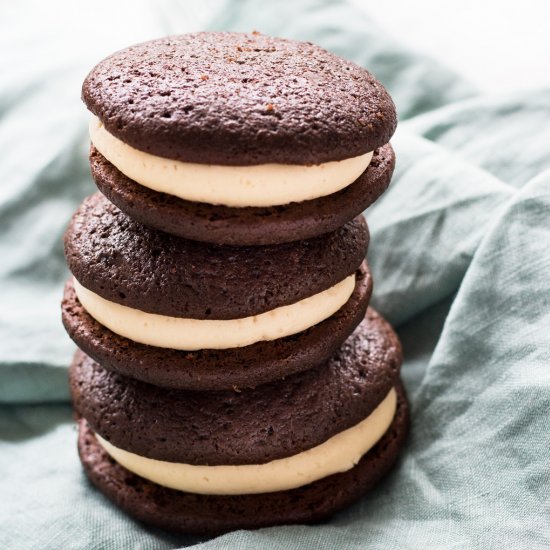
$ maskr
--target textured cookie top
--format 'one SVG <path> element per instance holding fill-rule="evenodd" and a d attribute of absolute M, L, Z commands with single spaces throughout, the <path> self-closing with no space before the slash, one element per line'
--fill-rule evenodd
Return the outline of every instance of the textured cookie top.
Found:
<path fill-rule="evenodd" d="M 83 286 L 107 300 L 147 312 L 176 317 L 200 319 L 233 319 L 251 316 L 293 303 L 328 289 L 355 272 L 364 259 L 370 238 L 364 218 L 360 217 L 331 233 L 307 240 L 284 244 L 252 247 L 219 246 L 183 239 L 145 227 L 128 217 L 99 193 L 87 198 L 74 215 L 65 234 L 65 254 L 70 270 Z"/>
<path fill-rule="evenodd" d="M 159 156 L 189 162 L 232 165 L 245 165 L 267 163 L 314 164 L 353 157 L 372 151 L 389 141 L 396 127 L 395 107 L 390 97 L 381 84 L 366 70 L 311 43 L 270 37 L 255 33 L 202 32 L 164 38 L 136 45 L 117 52 L 100 62 L 89 74 L 83 83 L 82 96 L 89 110 L 101 120 L 110 133 L 137 149 Z"/>
<path fill-rule="evenodd" d="M 181 390 L 168 390 L 130 379 L 106 370 L 81 352 L 77 352 L 70 373 L 72 397 L 76 409 L 102 437 L 118 447 L 149 458 L 193 464 L 246 464 L 263 463 L 299 453 L 322 443 L 334 435 L 363 421 L 386 396 L 397 380 L 402 359 L 401 348 L 397 336 L 387 322 L 370 308 L 365 319 L 330 360 L 322 366 L 252 390 L 216 392 L 196 392 Z"/>

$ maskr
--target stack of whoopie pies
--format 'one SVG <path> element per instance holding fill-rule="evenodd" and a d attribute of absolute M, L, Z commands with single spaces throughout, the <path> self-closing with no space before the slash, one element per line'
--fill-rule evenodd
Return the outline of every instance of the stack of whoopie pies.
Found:
<path fill-rule="evenodd" d="M 396 126 L 395 108 L 387 92 L 369 72 L 310 43 L 272 38 L 256 33 L 198 33 L 160 39 L 118 51 L 97 65 L 83 83 L 83 99 L 92 114 L 90 166 L 100 192 L 85 199 L 73 217 L 65 236 L 66 257 L 72 276 L 65 289 L 62 322 L 79 348 L 70 370 L 71 389 L 79 424 L 79 455 L 90 480 L 121 508 L 142 521 L 176 531 L 205 534 L 286 523 L 314 522 L 330 515 L 362 496 L 394 463 L 407 431 L 408 409 L 399 374 L 402 359 L 399 341 L 389 324 L 368 305 L 373 285 L 365 259 L 370 235 L 361 212 L 381 195 L 390 182 L 395 156 L 388 142 Z"/>

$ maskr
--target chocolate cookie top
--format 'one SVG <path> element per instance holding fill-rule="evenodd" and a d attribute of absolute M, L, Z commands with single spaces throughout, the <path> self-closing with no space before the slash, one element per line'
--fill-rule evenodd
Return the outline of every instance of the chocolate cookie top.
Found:
<path fill-rule="evenodd" d="M 65 254 L 70 270 L 82 285 L 107 300 L 148 312 L 176 317 L 203 319 L 236 319 L 254 315 L 293 303 L 328 289 L 352 274 L 361 264 L 367 251 L 369 236 L 365 220 L 361 216 L 334 232 L 311 239 L 278 245 L 251 247 L 238 247 L 211 245 L 183 239 L 145 227 L 129 218 L 102 195 L 98 193 L 87 198 L 74 215 L 65 234 Z"/>
<path fill-rule="evenodd" d="M 109 132 L 124 142 L 138 149 L 158 156 L 189 162 L 229 165 L 246 165 L 267 163 L 316 164 L 357 156 L 374 150 L 389 141 L 395 129 L 396 117 L 394 104 L 382 85 L 366 70 L 311 43 L 270 37 L 256 33 L 202 32 L 168 37 L 136 45 L 117 52 L 100 62 L 89 74 L 83 84 L 82 97 L 89 110 L 101 120 Z"/>
<path fill-rule="evenodd" d="M 258 464 L 293 455 L 318 445 L 340 432 L 360 422 L 372 412 L 396 383 L 402 358 L 399 341 L 390 326 L 372 309 L 366 318 L 330 360 L 319 368 L 306 371 L 277 382 L 238 392 L 198 392 L 164 389 L 124 377 L 107 370 L 79 351 L 70 370 L 71 391 L 75 408 L 90 424 L 94 430 L 117 447 L 149 458 L 191 464 Z"/>
<path fill-rule="evenodd" d="M 135 220 L 160 230 L 189 239 L 220 244 L 239 245 L 261 245 L 282 243 L 311 238 L 334 230 L 360 214 L 380 196 L 389 185 L 395 163 L 395 155 L 389 143 L 376 150 L 366 171 L 351 185 L 334 194 L 311 200 L 269 207 L 247 207 L 239 208 L 187 201 L 174 196 L 152 190 L 135 182 L 123 174 L 92 146 L 90 154 L 90 166 L 93 177 L 99 189 L 109 200 Z"/>

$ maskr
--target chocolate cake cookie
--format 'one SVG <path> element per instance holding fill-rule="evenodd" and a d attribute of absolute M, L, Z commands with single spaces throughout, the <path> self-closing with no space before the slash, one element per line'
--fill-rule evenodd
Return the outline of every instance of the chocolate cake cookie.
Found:
<path fill-rule="evenodd" d="M 109 133 L 134 148 L 160 157 L 192 163 L 241 166 L 271 163 L 313 165 L 355 157 L 377 149 L 388 142 L 396 127 L 395 107 L 390 97 L 380 83 L 366 70 L 311 43 L 270 37 L 256 33 L 203 32 L 169 37 L 136 45 L 117 52 L 100 62 L 85 79 L 82 89 L 82 97 L 88 109 L 99 118 Z"/>
<path fill-rule="evenodd" d="M 359 214 L 385 191 L 393 172 L 394 156 L 388 142 L 396 127 L 395 107 L 385 89 L 367 70 L 309 43 L 269 37 L 256 33 L 196 33 L 147 42 L 118 52 L 99 63 L 85 79 L 81 95 L 92 115 L 90 126 L 92 174 L 100 190 L 124 211 L 142 223 L 182 237 L 219 244 L 248 245 L 274 244 L 304 239 L 333 231 Z"/>
<path fill-rule="evenodd" d="M 82 461 L 91 480 L 126 511 L 144 521 L 170 529 L 204 534 L 283 523 L 317 521 L 335 512 L 363 495 L 392 465 L 404 440 L 408 422 L 407 404 L 399 379 L 399 369 L 402 359 L 399 341 L 390 326 L 372 309 L 338 353 L 319 367 L 252 390 L 216 392 L 195 392 L 163 389 L 136 381 L 108 371 L 81 352 L 77 353 L 70 371 L 71 391 L 77 415 L 81 416 L 79 448 Z M 175 487 L 178 483 L 199 487 L 195 492 Z M 181 467 L 190 469 L 181 482 L 177 470 Z M 356 444 L 365 445 L 359 454 L 352 454 Z M 303 469 L 292 477 L 297 463 Z M 250 513 L 243 514 L 243 506 L 250 506 Z M 201 477 L 194 486 L 193 475 Z M 166 467 L 169 473 L 167 479 L 162 472 Z"/>

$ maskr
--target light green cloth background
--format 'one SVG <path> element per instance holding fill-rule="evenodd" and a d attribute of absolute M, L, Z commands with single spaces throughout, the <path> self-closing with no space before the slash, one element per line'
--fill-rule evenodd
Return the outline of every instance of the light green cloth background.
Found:
<path fill-rule="evenodd" d="M 550 89 L 489 98 L 434 61 L 409 52 L 379 31 L 362 11 L 340 1 L 314 1 L 111 2 L 3 2 L 0 25 L 0 549 L 144 548 L 165 549 L 197 544 L 203 549 L 494 548 L 549 548 L 550 537 Z M 396 100 L 401 122 L 393 142 L 399 162 L 389 191 L 367 214 L 373 236 L 369 256 L 375 279 L 375 305 L 398 327 L 406 357 L 403 374 L 412 404 L 412 432 L 395 471 L 368 496 L 326 524 L 235 532 L 210 541 L 169 535 L 133 522 L 88 485 L 76 456 L 76 432 L 68 403 L 67 370 L 73 348 L 60 323 L 59 303 L 66 274 L 60 237 L 71 214 L 81 199 L 95 189 L 87 169 L 86 111 L 79 98 L 81 80 L 94 63 L 113 50 L 141 40 L 199 28 L 264 31 L 271 34 L 314 41 L 371 69 L 382 81 Z"/>

